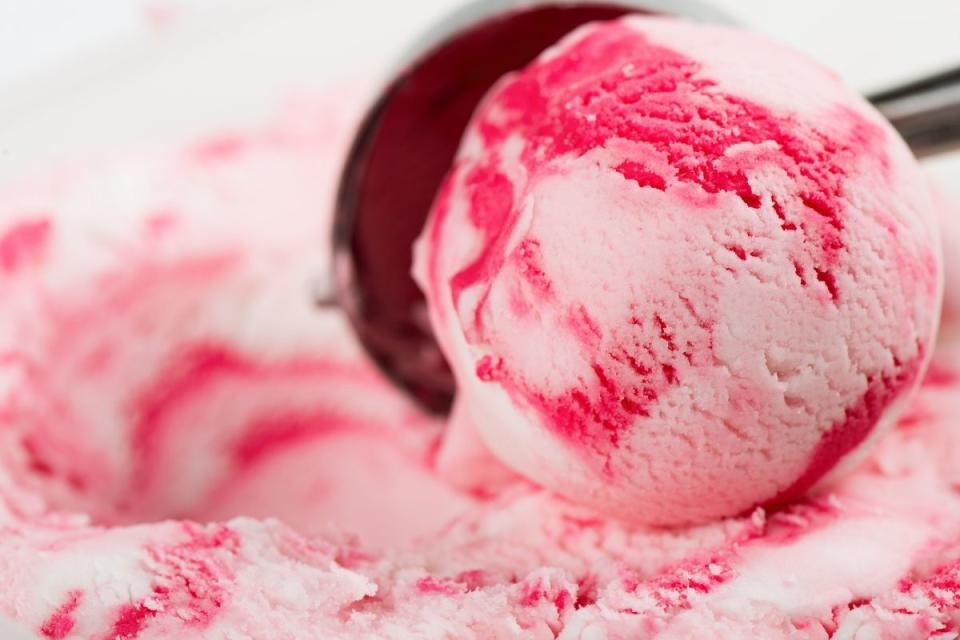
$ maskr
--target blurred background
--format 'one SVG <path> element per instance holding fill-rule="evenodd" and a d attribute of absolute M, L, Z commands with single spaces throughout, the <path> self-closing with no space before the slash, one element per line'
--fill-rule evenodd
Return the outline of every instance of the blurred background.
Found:
<path fill-rule="evenodd" d="M 137 146 L 174 142 L 213 129 L 228 129 L 264 119 L 290 94 L 309 94 L 331 85 L 368 87 L 385 75 L 424 27 L 458 4 L 449 0 L 0 0 L 0 184 L 52 161 Z M 804 50 L 836 69 L 856 87 L 868 91 L 960 62 L 960 0 L 915 0 L 892 3 L 869 0 L 805 0 L 801 2 L 772 2 L 768 0 L 712 0 L 748 25 Z M 949 189 L 960 195 L 960 159 L 955 157 L 933 160 L 932 170 L 942 175 Z"/>

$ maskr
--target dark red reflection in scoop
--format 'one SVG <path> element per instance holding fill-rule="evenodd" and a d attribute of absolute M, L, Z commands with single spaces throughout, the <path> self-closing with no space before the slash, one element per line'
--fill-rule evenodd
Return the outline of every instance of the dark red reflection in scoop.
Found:
<path fill-rule="evenodd" d="M 597 6 L 541 7 L 500 17 L 466 31 L 426 53 L 389 88 L 366 119 L 348 159 L 339 192 L 334 237 L 340 300 L 351 319 L 358 336 L 380 367 L 430 411 L 447 412 L 455 390 L 455 383 L 430 330 L 422 294 L 410 276 L 412 244 L 421 231 L 440 183 L 451 165 L 463 133 L 476 106 L 492 85 L 505 73 L 523 67 L 552 44 L 577 27 L 591 21 L 614 19 L 631 11 L 623 7 Z"/>

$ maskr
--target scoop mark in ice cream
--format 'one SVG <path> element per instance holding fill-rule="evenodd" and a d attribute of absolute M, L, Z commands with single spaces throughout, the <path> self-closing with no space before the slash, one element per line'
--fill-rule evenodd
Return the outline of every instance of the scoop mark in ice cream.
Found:
<path fill-rule="evenodd" d="M 169 419 L 194 398 L 201 397 L 215 384 L 232 379 L 261 380 L 311 378 L 324 374 L 371 376 L 370 372 L 354 365 L 313 359 L 290 359 L 273 362 L 256 360 L 222 344 L 207 343 L 184 346 L 134 400 L 131 411 L 135 419 L 132 437 L 133 449 L 138 459 L 137 472 L 134 483 L 141 491 L 154 480 L 152 466 L 154 443 L 159 439 Z M 251 426 L 242 440 L 234 444 L 233 455 L 235 463 L 240 467 L 248 466 L 278 447 L 294 444 L 335 426 L 346 427 L 350 420 L 342 416 L 313 412 L 308 414 L 285 411 L 265 417 Z"/>

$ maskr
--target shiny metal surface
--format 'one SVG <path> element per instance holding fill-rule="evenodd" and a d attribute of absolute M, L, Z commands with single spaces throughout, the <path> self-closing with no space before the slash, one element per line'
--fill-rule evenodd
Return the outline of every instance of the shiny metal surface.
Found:
<path fill-rule="evenodd" d="M 346 162 L 337 199 L 334 234 L 334 268 L 337 302 L 344 308 L 367 351 L 386 374 L 430 410 L 441 413 L 448 409 L 456 386 L 430 330 L 422 295 L 410 275 L 412 243 L 421 230 L 439 185 L 450 166 L 465 127 L 481 97 L 505 73 L 523 67 L 560 38 L 585 23 L 635 13 L 679 15 L 692 20 L 732 23 L 725 14 L 695 0 L 579 0 L 575 1 L 481 0 L 465 5 L 425 33 L 365 117 Z"/>
<path fill-rule="evenodd" d="M 868 97 L 901 134 L 918 157 L 924 157 L 960 148 L 960 66 L 928 76 Z"/>

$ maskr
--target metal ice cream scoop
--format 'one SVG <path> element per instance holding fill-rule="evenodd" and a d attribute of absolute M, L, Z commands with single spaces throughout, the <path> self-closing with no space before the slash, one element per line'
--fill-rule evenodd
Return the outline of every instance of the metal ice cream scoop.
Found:
<path fill-rule="evenodd" d="M 430 329 L 423 296 L 411 276 L 411 247 L 425 222 L 437 190 L 453 160 L 462 135 L 476 106 L 491 86 L 507 72 L 521 68 L 569 32 L 590 21 L 613 19 L 629 13 L 673 15 L 694 21 L 735 24 L 728 15 L 697 0 L 475 0 L 427 31 L 363 120 L 345 164 L 336 204 L 334 234 L 335 301 L 344 308 L 362 344 L 382 370 L 426 408 L 439 413 L 448 410 L 455 391 L 455 383 Z M 960 67 L 869 97 L 920 157 L 960 146 L 960 72 Z"/>

